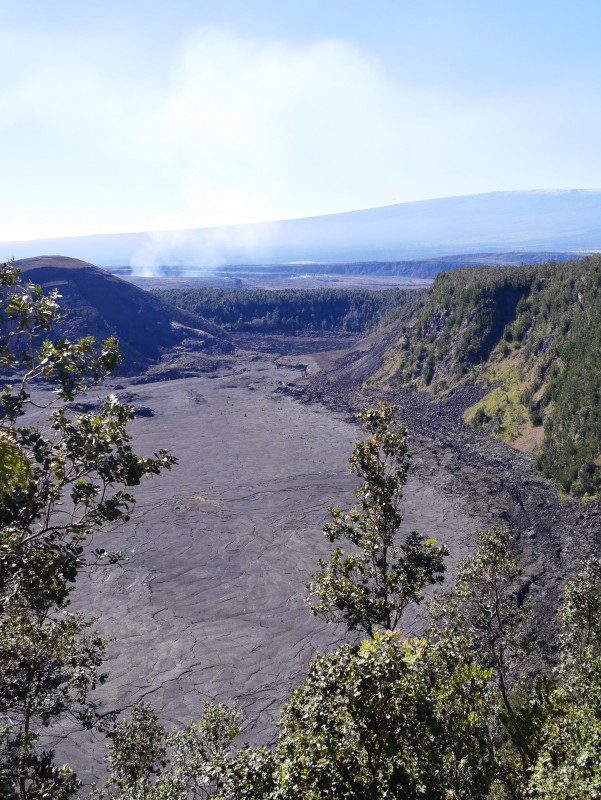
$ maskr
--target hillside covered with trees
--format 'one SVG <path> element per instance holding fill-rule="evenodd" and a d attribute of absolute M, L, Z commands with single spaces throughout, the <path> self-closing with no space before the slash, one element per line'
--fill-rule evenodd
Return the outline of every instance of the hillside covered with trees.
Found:
<path fill-rule="evenodd" d="M 371 386 L 391 387 L 410 384 L 443 398 L 449 390 L 475 382 L 485 390 L 482 399 L 465 411 L 465 421 L 523 449 L 537 451 L 537 464 L 542 473 L 558 482 L 562 489 L 577 496 L 599 493 L 601 483 L 601 258 L 596 256 L 573 262 L 514 267 L 464 268 L 440 274 L 405 319 L 381 366 L 370 382 Z"/>
<path fill-rule="evenodd" d="M 153 294 L 180 309 L 197 314 L 232 331 L 293 333 L 303 331 L 340 331 L 356 333 L 365 332 L 376 325 L 385 311 L 404 306 L 416 296 L 416 290 L 390 289 L 380 291 L 329 289 L 245 290 L 201 288 L 198 289 L 158 290 Z"/>

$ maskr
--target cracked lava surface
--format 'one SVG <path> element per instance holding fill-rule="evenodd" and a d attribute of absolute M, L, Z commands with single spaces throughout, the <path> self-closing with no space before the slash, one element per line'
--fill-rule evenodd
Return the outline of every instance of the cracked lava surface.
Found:
<path fill-rule="evenodd" d="M 151 703 L 164 723 L 184 722 L 200 714 L 203 699 L 232 702 L 237 697 L 246 718 L 242 739 L 256 743 L 273 740 L 280 707 L 293 687 L 302 679 L 305 665 L 315 650 L 331 647 L 346 634 L 342 627 L 329 626 L 310 614 L 304 603 L 306 582 L 330 547 L 321 531 L 331 505 L 348 508 L 354 501 L 355 478 L 347 472 L 352 443 L 363 435 L 358 426 L 319 405 L 304 405 L 276 390 L 282 380 L 293 379 L 292 370 L 278 366 L 272 358 L 244 353 L 229 366 L 202 377 L 125 386 L 128 402 L 151 409 L 154 415 L 133 420 L 134 449 L 145 456 L 164 446 L 180 458 L 176 468 L 135 488 L 137 504 L 129 522 L 96 534 L 92 546 L 123 550 L 123 560 L 116 566 L 99 569 L 80 579 L 73 606 L 100 618 L 99 631 L 115 640 L 109 645 L 108 682 L 94 693 L 102 712 L 125 711 L 139 699 Z M 435 478 L 412 473 L 405 490 L 405 529 L 427 533 L 450 547 L 449 568 L 470 549 L 474 532 L 487 523 L 468 510 L 461 496 L 441 491 Z M 64 729 L 58 736 L 57 755 L 72 765 L 86 782 L 102 774 L 103 745 L 100 736 Z M 408 613 L 405 630 L 410 633 L 420 623 Z"/>

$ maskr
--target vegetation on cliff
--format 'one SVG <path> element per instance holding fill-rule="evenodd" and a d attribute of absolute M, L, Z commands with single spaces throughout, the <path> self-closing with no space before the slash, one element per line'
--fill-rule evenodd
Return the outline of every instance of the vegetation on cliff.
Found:
<path fill-rule="evenodd" d="M 438 394 L 476 378 L 486 389 L 484 398 L 465 413 L 466 421 L 508 441 L 538 451 L 537 464 L 542 473 L 556 480 L 564 491 L 577 495 L 597 494 L 601 488 L 601 278 L 601 257 L 590 257 L 578 261 L 516 267 L 466 268 L 438 274 L 430 290 L 420 298 L 414 311 L 406 318 L 395 345 L 390 350 L 374 384 L 413 384 Z"/>

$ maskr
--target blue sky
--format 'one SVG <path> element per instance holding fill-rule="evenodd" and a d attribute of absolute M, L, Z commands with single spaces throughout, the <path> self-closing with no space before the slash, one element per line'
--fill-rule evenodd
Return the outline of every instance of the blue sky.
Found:
<path fill-rule="evenodd" d="M 601 188 L 600 126 L 601 106 L 601 3 L 576 0 L 561 2 L 474 0 L 374 0 L 370 2 L 295 0 L 134 1 L 0 0 L 0 241 L 81 234 L 207 226 L 306 216 L 444 196 L 514 189 Z"/>

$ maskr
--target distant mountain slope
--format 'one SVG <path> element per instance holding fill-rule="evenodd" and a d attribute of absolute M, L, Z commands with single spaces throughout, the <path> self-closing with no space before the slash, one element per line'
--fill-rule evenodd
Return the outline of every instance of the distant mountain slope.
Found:
<path fill-rule="evenodd" d="M 383 261 L 421 259 L 465 253 L 490 253 L 519 250 L 576 251 L 601 249 L 601 192 L 582 190 L 551 192 L 501 192 L 406 203 L 365 210 L 271 223 L 178 231 L 101 235 L 0 244 L 0 257 L 27 257 L 44 250 L 85 258 L 108 267 L 132 265 L 140 272 L 156 270 L 165 265 L 191 267 L 262 263 Z"/>
<path fill-rule="evenodd" d="M 505 268 L 465 268 L 439 274 L 411 311 L 394 319 L 344 357 L 331 371 L 329 378 L 333 383 L 352 384 L 362 383 L 377 391 L 391 391 L 407 385 L 428 392 L 443 402 L 452 399 L 454 390 L 477 384 L 481 389 L 464 410 L 464 420 L 519 448 L 537 452 L 537 465 L 545 475 L 556 480 L 564 491 L 577 495 L 601 493 L 601 257 L 597 256 L 567 263 Z"/>
<path fill-rule="evenodd" d="M 173 307 L 147 292 L 89 263 L 61 256 L 40 256 L 15 262 L 25 279 L 41 285 L 45 289 L 58 288 L 61 296 L 60 304 L 64 317 L 57 326 L 57 334 L 73 338 L 90 335 L 100 339 L 116 335 L 124 356 L 121 372 L 135 374 L 158 362 L 165 353 L 188 342 L 196 349 L 208 352 L 225 352 L 232 349 L 227 337 L 218 327 L 199 316 Z"/>

